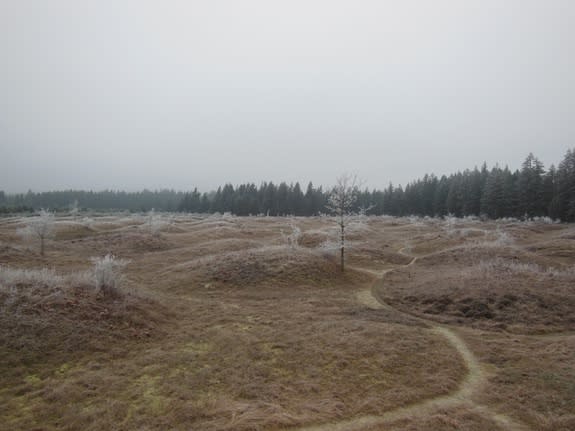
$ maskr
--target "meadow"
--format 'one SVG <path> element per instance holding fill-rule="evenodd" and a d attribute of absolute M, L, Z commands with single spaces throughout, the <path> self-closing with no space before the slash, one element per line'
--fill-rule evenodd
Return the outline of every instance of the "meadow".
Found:
<path fill-rule="evenodd" d="M 346 271 L 340 272 L 336 225 L 330 217 L 236 217 L 229 215 L 113 215 L 57 216 L 53 238 L 46 241 L 44 256 L 35 241 L 25 241 L 19 233 L 29 220 L 24 217 L 0 218 L 0 429 L 13 430 L 381 430 L 575 430 L 575 225 L 538 221 L 372 217 L 360 217 L 347 227 Z M 126 262 L 116 294 L 105 294 L 94 284 L 93 259 L 110 254 Z"/>

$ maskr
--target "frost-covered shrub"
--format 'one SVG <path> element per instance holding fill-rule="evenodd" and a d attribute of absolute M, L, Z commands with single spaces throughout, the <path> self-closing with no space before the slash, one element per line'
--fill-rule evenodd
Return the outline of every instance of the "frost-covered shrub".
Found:
<path fill-rule="evenodd" d="M 450 236 L 454 234 L 456 226 L 457 226 L 457 218 L 449 214 L 444 217 L 444 220 L 443 227 L 447 234 Z"/>
<path fill-rule="evenodd" d="M 16 312 L 31 305 L 59 299 L 67 296 L 71 288 L 80 287 L 87 287 L 91 285 L 91 281 L 87 272 L 77 272 L 66 274 L 59 274 L 53 269 L 46 268 L 38 269 L 28 269 L 14 268 L 0 265 L 0 313 L 9 311 Z"/>
<path fill-rule="evenodd" d="M 160 236 L 161 231 L 172 224 L 172 220 L 168 217 L 157 213 L 152 209 L 148 214 L 146 220 L 144 224 L 145 228 L 155 237 Z"/>
<path fill-rule="evenodd" d="M 572 266 L 564 269 L 550 268 L 546 268 L 534 263 L 528 263 L 511 261 L 499 258 L 488 260 L 481 260 L 472 270 L 477 270 L 482 274 L 486 276 L 490 276 L 495 273 L 528 274 L 538 276 L 546 276 L 551 277 L 571 279 L 575 277 L 575 267 Z"/>
<path fill-rule="evenodd" d="M 45 245 L 45 240 L 54 236 L 55 217 L 53 212 L 41 209 L 37 217 L 26 219 L 26 226 L 23 228 L 18 230 L 18 234 L 26 240 L 31 240 L 38 239 L 40 242 L 40 252 L 42 256 L 44 255 Z"/>
<path fill-rule="evenodd" d="M 64 278 L 56 273 L 54 269 L 42 268 L 44 269 L 24 269 L 12 268 L 4 266 L 0 266 L 0 286 L 3 288 L 9 288 L 18 285 L 30 285 L 52 287 L 63 284 Z"/>
<path fill-rule="evenodd" d="M 296 225 L 294 220 L 290 220 L 290 227 L 291 233 L 286 233 L 281 229 L 281 233 L 283 240 L 290 248 L 294 249 L 299 247 L 299 242 L 301 235 L 301 229 Z"/>
<path fill-rule="evenodd" d="M 504 246 L 511 245 L 514 241 L 512 236 L 507 233 L 507 232 L 500 229 L 497 229 L 496 234 L 497 232 L 497 237 L 493 243 L 493 245 L 498 246 Z"/>
<path fill-rule="evenodd" d="M 221 216 L 221 217 L 223 220 L 227 220 L 231 221 L 235 219 L 235 216 L 230 212 L 224 212 Z"/>
<path fill-rule="evenodd" d="M 543 216 L 545 217 L 536 217 L 532 218 L 532 221 L 536 223 L 545 224 L 555 224 L 560 222 L 558 220 L 554 220 L 551 218 L 547 216 Z"/>
<path fill-rule="evenodd" d="M 69 209 L 69 213 L 72 218 L 76 219 L 79 215 L 80 212 L 78 200 L 74 200 L 74 202 L 70 204 Z"/>
<path fill-rule="evenodd" d="M 420 227 L 424 226 L 424 223 L 422 218 L 418 216 L 414 215 L 409 215 L 411 216 L 407 216 L 406 218 L 409 223 L 415 227 Z"/>
<path fill-rule="evenodd" d="M 80 222 L 82 225 L 87 227 L 91 228 L 94 226 L 95 222 L 93 218 L 89 217 L 83 217 Z"/>
<path fill-rule="evenodd" d="M 92 258 L 93 265 L 93 269 L 92 269 L 95 286 L 102 294 L 111 296 L 119 294 L 119 289 L 122 279 L 122 271 L 129 261 L 118 259 L 113 254 L 108 254 L 104 257 Z"/>

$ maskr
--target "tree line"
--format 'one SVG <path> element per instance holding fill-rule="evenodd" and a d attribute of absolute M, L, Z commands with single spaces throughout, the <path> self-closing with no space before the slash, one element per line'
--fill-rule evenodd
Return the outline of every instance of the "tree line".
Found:
<path fill-rule="evenodd" d="M 542 162 L 531 153 L 527 156 L 519 169 L 512 171 L 507 167 L 496 166 L 489 169 L 485 163 L 480 167 L 438 177 L 433 174 L 428 174 L 404 186 L 391 184 L 382 190 L 357 189 L 353 211 L 368 210 L 368 214 L 402 216 L 407 215 L 430 216 L 484 216 L 490 218 L 514 217 L 518 218 L 547 217 L 569 222 L 575 221 L 575 149 L 570 149 L 557 167 L 552 165 L 546 170 Z M 0 211 L 8 212 L 16 210 L 47 208 L 65 210 L 76 201 L 81 209 L 147 211 L 153 208 L 160 211 L 174 211 L 200 213 L 229 212 L 239 216 L 263 214 L 273 216 L 311 216 L 326 212 L 326 205 L 332 190 L 316 187 L 310 182 L 305 189 L 299 184 L 264 182 L 258 186 L 252 183 L 238 185 L 226 184 L 215 191 L 202 193 L 195 189 L 185 192 L 171 190 L 132 192 L 116 191 L 61 191 L 10 195 L 0 191 Z"/>
<path fill-rule="evenodd" d="M 155 208 L 164 211 L 177 211 L 180 203 L 185 195 L 182 191 L 167 190 L 153 191 L 147 190 L 132 192 L 107 190 L 101 191 L 66 190 L 64 191 L 53 191 L 36 193 L 31 191 L 23 194 L 6 194 L 0 190 L 0 213 L 35 211 L 42 208 L 58 211 L 67 211 L 72 207 L 76 206 L 81 210 L 89 210 L 107 211 L 122 210 L 134 212 L 145 212 Z"/>
<path fill-rule="evenodd" d="M 391 215 L 399 215 L 442 216 L 450 214 L 460 217 L 465 216 L 484 216 L 491 218 L 513 217 L 518 218 L 546 217 L 569 222 L 575 221 L 575 150 L 569 150 L 557 168 L 552 165 L 546 172 L 542 162 L 530 153 L 522 164 L 521 169 L 512 172 L 508 167 L 502 168 L 498 166 L 488 169 L 485 164 L 479 169 L 467 170 L 439 178 L 429 175 L 409 184 L 405 188 L 389 186 L 384 192 L 383 202 L 384 212 Z"/>

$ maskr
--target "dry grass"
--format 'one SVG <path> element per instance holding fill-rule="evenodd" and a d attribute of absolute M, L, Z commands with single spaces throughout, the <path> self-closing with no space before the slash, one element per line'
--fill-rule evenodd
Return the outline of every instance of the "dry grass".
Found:
<path fill-rule="evenodd" d="M 466 324 L 487 329 L 497 329 L 523 333 L 575 330 L 575 292 L 572 287 L 575 283 L 575 272 L 571 267 L 522 249 L 503 247 L 498 248 L 475 246 L 450 249 L 418 260 L 416 265 L 390 273 L 382 283 L 381 290 L 388 301 L 406 311 L 435 318 L 440 322 Z"/>
<path fill-rule="evenodd" d="M 377 289 L 380 295 L 404 310 L 436 320 L 497 331 L 464 330 L 465 338 L 490 374 L 487 390 L 473 395 L 492 410 L 464 405 L 404 419 L 384 429 L 440 429 L 485 430 L 502 429 L 490 412 L 498 410 L 537 429 L 572 429 L 574 356 L 570 338 L 531 338 L 521 335 L 517 344 L 504 329 L 530 333 L 572 329 L 573 302 L 569 227 L 542 224 L 488 223 L 416 219 L 370 218 L 350 236 L 355 243 L 348 253 L 349 270 L 341 274 L 334 254 L 321 248 L 333 229 L 329 218 L 290 219 L 182 216 L 173 218 L 172 226 L 155 237 L 142 230 L 143 217 L 95 217 L 88 221 L 59 221 L 56 238 L 48 243 L 44 259 L 24 245 L 13 232 L 22 224 L 17 218 L 0 222 L 0 259 L 14 269 L 55 268 L 44 274 L 50 283 L 26 282 L 9 291 L 20 299 L 3 308 L 0 353 L 3 386 L 0 390 L 0 419 L 7 429 L 22 430 L 130 429 L 274 430 L 378 414 L 456 391 L 466 374 L 465 364 L 449 342 L 422 322 L 390 309 L 371 309 L 357 301 L 357 293 L 369 289 L 374 277 L 353 267 L 377 271 L 396 268 Z M 111 252 L 131 262 L 126 269 L 127 296 L 112 299 L 100 297 L 72 275 L 89 269 L 91 258 Z M 485 303 L 496 312 L 490 319 L 478 314 L 459 315 L 455 306 L 467 298 Z M 289 233 L 291 222 L 301 230 L 298 247 L 288 247 L 281 231 Z M 405 248 L 422 257 L 413 265 L 404 268 L 412 259 L 398 251 Z M 495 306 L 511 293 L 518 298 L 502 309 Z M 438 311 L 435 297 L 451 301 Z"/>
<path fill-rule="evenodd" d="M 495 431 L 506 431 L 503 427 L 494 420 L 485 417 L 485 415 L 468 407 L 461 407 L 452 409 L 441 409 L 429 415 L 421 416 L 415 415 L 412 417 L 381 426 L 377 426 L 366 428 L 361 431 L 428 431 L 432 430 L 451 431 L 482 431 L 486 430 Z"/>
<path fill-rule="evenodd" d="M 575 335 L 523 336 L 505 335 L 481 332 L 477 333 L 469 332 L 466 338 L 483 362 L 493 371 L 486 388 L 481 397 L 484 402 L 494 405 L 520 419 L 532 429 L 544 431 L 566 431 L 575 429 Z"/>

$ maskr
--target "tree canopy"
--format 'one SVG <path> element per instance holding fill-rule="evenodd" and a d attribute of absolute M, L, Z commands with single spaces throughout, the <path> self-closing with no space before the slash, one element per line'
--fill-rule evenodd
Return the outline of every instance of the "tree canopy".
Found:
<path fill-rule="evenodd" d="M 575 222 L 575 149 L 570 149 L 557 167 L 552 165 L 546 170 L 542 162 L 532 154 L 527 155 L 519 170 L 512 171 L 507 167 L 494 166 L 490 170 L 485 163 L 479 168 L 468 169 L 439 177 L 433 174 L 428 174 L 404 186 L 390 184 L 382 189 L 364 189 L 359 191 L 353 208 L 356 212 L 363 208 L 371 208 L 369 214 L 402 216 L 406 215 L 429 216 L 485 216 L 491 218 L 511 217 L 528 218 L 545 216 L 568 222 Z M 273 216 L 311 216 L 327 212 L 326 205 L 332 190 L 314 186 L 311 182 L 304 187 L 299 183 L 284 183 L 263 182 L 258 185 L 251 183 L 235 185 L 228 183 L 211 192 L 201 192 L 194 188 L 187 192 L 170 190 L 131 192 L 106 190 L 98 192 L 74 190 L 19 194 L 10 194 L 0 191 L 0 213 L 48 208 L 55 210 L 68 210 L 76 200 L 80 209 L 148 211 L 154 208 L 159 211 L 174 211 L 198 213 L 230 212 L 240 216 L 263 214 Z"/>

